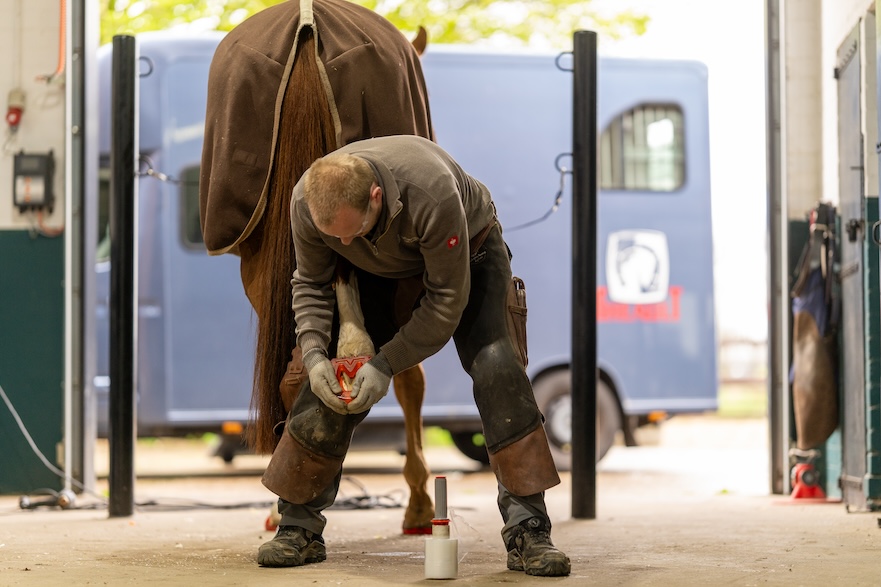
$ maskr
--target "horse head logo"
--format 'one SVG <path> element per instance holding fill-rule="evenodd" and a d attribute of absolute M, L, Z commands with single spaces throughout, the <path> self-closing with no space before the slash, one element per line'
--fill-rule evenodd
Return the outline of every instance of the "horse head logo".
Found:
<path fill-rule="evenodd" d="M 650 304 L 663 302 L 668 295 L 670 261 L 666 234 L 652 230 L 627 230 L 612 233 L 608 236 L 606 254 L 606 279 L 609 298 L 612 302 L 630 304 Z"/>

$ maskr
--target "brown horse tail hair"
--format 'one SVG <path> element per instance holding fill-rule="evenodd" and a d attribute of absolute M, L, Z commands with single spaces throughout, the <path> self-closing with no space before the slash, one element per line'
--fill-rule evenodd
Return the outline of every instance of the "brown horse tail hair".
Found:
<path fill-rule="evenodd" d="M 262 302 L 257 314 L 254 384 L 251 403 L 251 421 L 246 436 L 249 446 L 259 453 L 271 453 L 279 440 L 273 429 L 286 415 L 279 389 L 296 342 L 295 318 L 292 312 L 290 281 L 296 265 L 290 225 L 290 198 L 295 184 L 313 161 L 336 148 L 336 133 L 330 109 L 317 67 L 315 41 L 311 29 L 305 28 L 301 31 L 299 46 L 281 109 L 274 164 L 271 174 L 267 208 L 264 214 L 258 277 L 261 281 Z"/>

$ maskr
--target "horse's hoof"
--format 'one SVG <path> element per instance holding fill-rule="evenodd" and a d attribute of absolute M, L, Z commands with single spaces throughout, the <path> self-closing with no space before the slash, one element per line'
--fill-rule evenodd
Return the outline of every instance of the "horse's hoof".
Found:
<path fill-rule="evenodd" d="M 273 520 L 271 516 L 268 516 L 264 523 L 264 527 L 266 531 L 272 531 L 272 532 L 276 531 L 278 527 L 277 523 Z"/>
<path fill-rule="evenodd" d="M 271 506 L 270 512 L 264 523 L 265 530 L 273 532 L 275 531 L 280 523 L 281 519 L 281 515 L 278 509 L 278 504 L 276 503 Z"/>

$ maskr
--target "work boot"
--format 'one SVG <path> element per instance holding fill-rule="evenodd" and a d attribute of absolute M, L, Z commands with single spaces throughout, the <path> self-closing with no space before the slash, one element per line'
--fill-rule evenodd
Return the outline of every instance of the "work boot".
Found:
<path fill-rule="evenodd" d="M 279 526 L 275 538 L 261 545 L 258 550 L 257 561 L 259 565 L 271 567 L 290 567 L 319 562 L 326 560 L 326 551 L 323 537 L 296 526 Z"/>
<path fill-rule="evenodd" d="M 539 576 L 564 576 L 570 574 L 570 559 L 552 544 L 550 537 L 550 524 L 536 516 L 520 523 L 512 532 L 507 544 L 508 551 L 507 562 L 508 570 L 523 571 L 528 575 Z"/>

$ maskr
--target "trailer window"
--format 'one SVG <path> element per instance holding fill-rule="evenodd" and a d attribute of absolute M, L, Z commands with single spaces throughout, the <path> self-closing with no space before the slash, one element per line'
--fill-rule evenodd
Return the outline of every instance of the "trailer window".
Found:
<path fill-rule="evenodd" d="M 199 165 L 183 169 L 180 179 L 181 209 L 181 237 L 186 247 L 204 250 L 204 245 L 200 222 L 199 195 L 199 182 L 200 170 Z"/>
<path fill-rule="evenodd" d="M 682 111 L 678 106 L 669 104 L 653 104 L 638 106 L 619 115 L 604 129 L 600 138 L 599 169 L 599 183 L 602 190 L 656 191 L 673 191 L 681 187 L 685 179 L 684 121 Z"/>

